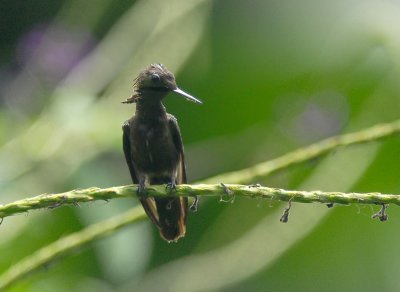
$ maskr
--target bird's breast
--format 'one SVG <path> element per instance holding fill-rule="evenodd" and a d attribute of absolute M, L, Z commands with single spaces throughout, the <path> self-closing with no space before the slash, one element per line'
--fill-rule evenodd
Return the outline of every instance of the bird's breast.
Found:
<path fill-rule="evenodd" d="M 134 162 L 140 170 L 146 173 L 170 173 L 176 169 L 179 159 L 177 150 L 173 142 L 172 135 L 167 125 L 162 123 L 158 124 L 148 125 L 144 124 L 137 127 L 137 131 L 133 133 L 135 144 L 133 148 L 132 154 Z"/>

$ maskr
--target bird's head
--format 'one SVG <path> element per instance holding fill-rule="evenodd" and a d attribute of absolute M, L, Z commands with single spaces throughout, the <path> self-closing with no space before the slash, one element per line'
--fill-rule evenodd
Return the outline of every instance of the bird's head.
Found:
<path fill-rule="evenodd" d="M 164 65 L 160 64 L 151 64 L 150 66 L 141 72 L 134 82 L 135 92 L 132 97 L 127 99 L 122 103 L 134 103 L 143 98 L 149 98 L 160 97 L 162 98 L 172 91 L 177 93 L 184 97 L 188 100 L 197 103 L 202 103 L 201 101 L 190 95 L 178 88 L 176 84 L 175 77 Z"/>

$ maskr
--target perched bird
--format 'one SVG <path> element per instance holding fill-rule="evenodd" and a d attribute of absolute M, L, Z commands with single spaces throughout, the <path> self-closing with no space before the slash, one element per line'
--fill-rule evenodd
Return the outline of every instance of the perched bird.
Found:
<path fill-rule="evenodd" d="M 184 197 L 171 196 L 166 198 L 159 198 L 147 197 L 145 193 L 145 185 L 150 184 L 166 184 L 173 190 L 177 184 L 187 183 L 183 145 L 179 127 L 176 118 L 167 112 L 161 101 L 171 92 L 178 93 L 187 99 L 196 103 L 202 103 L 201 101 L 183 91 L 177 87 L 174 75 L 161 64 L 152 64 L 141 72 L 134 82 L 134 95 L 122 103 L 136 103 L 136 110 L 135 115 L 123 124 L 123 149 L 133 183 L 138 184 L 138 192 L 141 203 L 147 215 L 159 229 L 161 237 L 169 242 L 176 241 L 185 235 L 188 209 L 188 199 Z"/>

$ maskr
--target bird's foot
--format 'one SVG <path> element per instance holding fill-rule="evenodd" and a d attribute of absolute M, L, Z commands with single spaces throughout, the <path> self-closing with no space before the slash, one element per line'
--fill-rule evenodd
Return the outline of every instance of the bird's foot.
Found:
<path fill-rule="evenodd" d="M 137 188 L 137 195 L 141 196 L 145 196 L 146 194 L 145 184 L 139 183 L 139 184 Z"/>
<path fill-rule="evenodd" d="M 175 182 L 170 182 L 166 184 L 165 189 L 170 191 L 168 192 L 170 193 L 174 191 L 176 191 L 176 186 L 177 186 Z"/>

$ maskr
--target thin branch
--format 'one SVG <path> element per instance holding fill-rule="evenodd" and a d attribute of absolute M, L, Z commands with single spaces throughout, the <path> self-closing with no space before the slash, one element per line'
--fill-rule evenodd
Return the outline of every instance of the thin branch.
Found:
<path fill-rule="evenodd" d="M 4 273 L 0 277 L 0 291 L 4 291 L 14 283 L 26 275 L 43 267 L 54 260 L 67 255 L 70 252 L 77 248 L 87 244 L 97 239 L 113 232 L 125 226 L 144 219 L 145 215 L 142 208 L 138 206 L 124 213 L 98 223 L 92 225 L 78 232 L 73 233 L 62 238 L 56 241 L 51 244 L 40 249 L 11 267 Z"/>
<path fill-rule="evenodd" d="M 305 147 L 293 151 L 274 159 L 254 165 L 248 168 L 219 175 L 210 178 L 202 181 L 204 183 L 214 183 L 218 182 L 237 183 L 245 183 L 257 181 L 257 179 L 264 178 L 275 172 L 288 168 L 292 166 L 315 158 L 341 147 L 364 143 L 374 141 L 400 133 L 400 120 L 396 120 L 392 122 L 379 124 L 356 132 L 331 137 Z"/>
<path fill-rule="evenodd" d="M 20 200 L 4 205 L 0 205 L 0 218 L 2 218 L 21 213 L 27 212 L 31 210 L 42 209 L 47 208 L 52 209 L 64 205 L 81 203 L 99 200 L 108 201 L 109 199 L 113 199 L 132 196 L 132 195 L 136 195 L 136 187 L 132 186 L 125 186 L 121 187 L 114 187 L 103 189 L 97 188 L 79 189 L 57 194 L 44 194 L 29 198 Z"/>
<path fill-rule="evenodd" d="M 349 204 L 353 203 L 364 204 L 393 204 L 400 205 L 400 196 L 396 195 L 376 193 L 350 193 L 334 192 L 312 191 L 296 191 L 265 187 L 258 185 L 218 184 L 198 184 L 196 185 L 178 185 L 175 191 L 171 192 L 165 185 L 156 185 L 146 188 L 146 195 L 155 197 L 178 196 L 202 197 L 203 196 L 228 197 L 232 198 L 236 196 L 267 199 L 278 201 L 287 201 L 303 203 L 309 203 L 316 202 L 328 204 Z M 0 218 L 5 217 L 35 209 L 58 207 L 65 204 L 74 204 L 95 201 L 131 197 L 136 195 L 137 185 L 130 185 L 103 189 L 99 188 L 92 188 L 72 191 L 59 194 L 42 195 L 8 204 L 0 207 Z"/>

